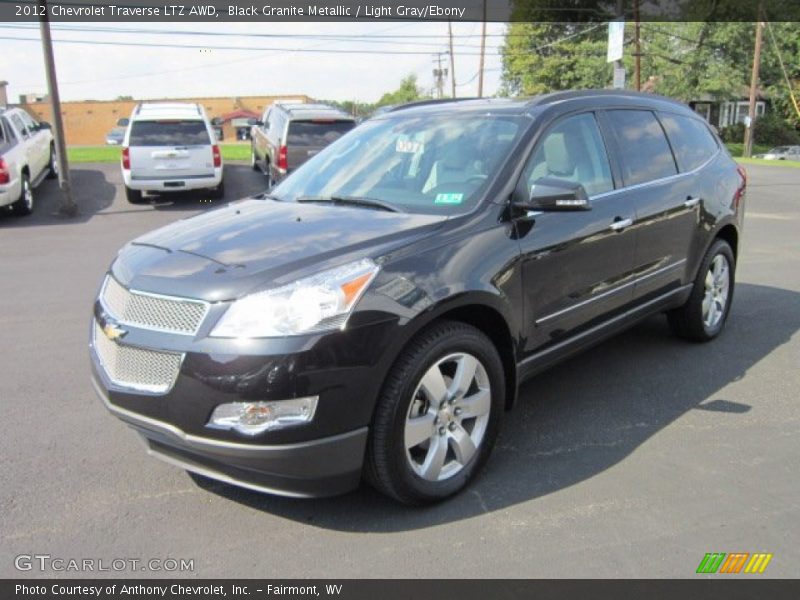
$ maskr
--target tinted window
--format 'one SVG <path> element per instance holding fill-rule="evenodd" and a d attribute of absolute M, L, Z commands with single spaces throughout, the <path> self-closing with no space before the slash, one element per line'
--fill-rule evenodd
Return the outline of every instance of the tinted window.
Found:
<path fill-rule="evenodd" d="M 23 122 L 18 115 L 14 114 L 15 115 L 11 115 L 11 120 L 13 124 L 17 130 L 17 132 L 21 134 L 23 138 L 27 139 L 29 136 L 26 128 Z"/>
<path fill-rule="evenodd" d="M 700 166 L 711 158 L 718 149 L 717 143 L 708 128 L 703 122 L 696 119 L 665 113 L 661 113 L 660 118 L 671 144 L 681 171 L 690 171 Z"/>
<path fill-rule="evenodd" d="M 135 121 L 131 126 L 129 146 L 169 146 L 192 145 L 206 145 L 210 144 L 209 136 L 204 122 L 199 120 L 159 120 L 155 121 Z"/>
<path fill-rule="evenodd" d="M 615 110 L 607 112 L 618 140 L 624 181 L 627 186 L 654 180 L 676 174 L 677 170 L 674 159 L 663 130 L 653 112 L 638 110 Z"/>
<path fill-rule="evenodd" d="M 589 196 L 613 190 L 613 182 L 606 150 L 595 118 L 593 114 L 583 114 L 565 119 L 555 125 L 540 142 L 526 167 L 525 174 L 528 189 L 540 179 L 545 177 L 565 180 L 582 184 Z"/>
<path fill-rule="evenodd" d="M 291 121 L 288 130 L 288 145 L 293 145 L 317 147 L 321 147 L 326 146 L 336 140 L 344 134 L 353 129 L 355 123 L 351 121 L 330 121 L 326 122 L 304 121 Z"/>

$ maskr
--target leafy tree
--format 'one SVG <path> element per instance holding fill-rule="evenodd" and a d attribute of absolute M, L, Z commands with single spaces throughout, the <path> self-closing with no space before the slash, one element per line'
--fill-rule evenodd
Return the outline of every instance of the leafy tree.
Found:
<path fill-rule="evenodd" d="M 426 97 L 417 82 L 417 78 L 415 74 L 409 74 L 401 80 L 400 85 L 396 90 L 383 94 L 375 106 L 378 107 L 387 105 L 400 104 L 423 99 Z"/>

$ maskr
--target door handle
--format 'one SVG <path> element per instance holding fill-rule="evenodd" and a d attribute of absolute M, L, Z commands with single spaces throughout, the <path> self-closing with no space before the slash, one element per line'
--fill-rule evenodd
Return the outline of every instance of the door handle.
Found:
<path fill-rule="evenodd" d="M 609 227 L 611 230 L 619 232 L 625 229 L 633 224 L 633 220 L 629 218 L 621 219 L 618 219 L 611 223 Z"/>
<path fill-rule="evenodd" d="M 686 199 L 686 201 L 682 204 L 687 208 L 693 208 L 697 206 L 700 202 L 702 200 L 698 197 L 690 197 Z"/>

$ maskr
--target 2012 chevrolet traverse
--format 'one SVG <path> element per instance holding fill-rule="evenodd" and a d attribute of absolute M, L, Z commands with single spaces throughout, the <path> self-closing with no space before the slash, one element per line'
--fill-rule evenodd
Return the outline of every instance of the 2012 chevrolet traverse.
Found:
<path fill-rule="evenodd" d="M 257 490 L 295 496 L 329 495 L 351 490 L 363 479 L 401 502 L 419 504 L 440 500 L 464 488 L 487 459 L 505 411 L 513 406 L 520 380 L 654 313 L 665 312 L 674 331 L 690 340 L 709 341 L 722 331 L 732 302 L 746 179 L 707 124 L 684 105 L 660 97 L 619 92 L 559 92 L 530 99 L 431 102 L 394 109 L 365 123 L 326 148 L 269 192 L 159 229 L 127 244 L 112 263 L 94 307 L 90 341 L 95 386 L 108 409 L 143 435 L 153 455 L 207 477 Z"/>

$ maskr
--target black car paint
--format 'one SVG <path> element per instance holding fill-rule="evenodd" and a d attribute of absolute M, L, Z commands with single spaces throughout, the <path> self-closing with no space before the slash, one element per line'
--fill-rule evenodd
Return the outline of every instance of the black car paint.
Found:
<path fill-rule="evenodd" d="M 735 243 L 742 218 L 736 166 L 723 148 L 700 171 L 609 193 L 592 200 L 591 211 L 532 213 L 509 203 L 525 161 L 538 139 L 556 119 L 580 111 L 638 107 L 693 114 L 671 102 L 634 96 L 599 93 L 587 96 L 565 94 L 522 110 L 531 116 L 531 125 L 488 188 L 483 201 L 470 213 L 448 218 L 347 207 L 249 200 L 159 229 L 124 247 L 110 271 L 127 288 L 207 300 L 213 307 L 196 336 L 169 335 L 130 327 L 123 343 L 186 353 L 176 385 L 161 396 L 127 392 L 110 383 L 94 359 L 94 376 L 107 405 L 142 432 L 157 455 L 173 454 L 185 466 L 193 461 L 214 473 L 284 493 L 321 496 L 355 487 L 374 405 L 389 369 L 409 340 L 437 318 L 460 318 L 482 329 L 496 344 L 505 363 L 509 404 L 513 403 L 517 384 L 524 378 L 654 312 L 680 305 L 687 297 L 704 253 L 718 234 Z M 237 341 L 207 336 L 232 300 L 259 289 L 273 287 L 367 255 L 380 265 L 379 273 L 353 311 L 345 330 L 304 336 Z M 154 432 L 133 414 L 160 422 L 185 434 L 236 446 L 281 448 L 351 435 L 340 472 L 299 471 L 265 457 L 263 462 L 187 447 L 179 438 Z M 319 394 L 317 414 L 309 425 L 265 433 L 252 438 L 205 426 L 215 405 L 230 401 L 280 399 Z M 622 184 L 613 138 L 603 126 L 616 185 Z M 418 111 L 488 110 L 465 103 L 408 109 Z M 94 317 L 103 325 L 110 319 L 98 300 Z M 616 220 L 629 218 L 633 223 L 619 232 L 608 228 Z M 689 208 L 683 202 L 696 196 L 701 202 Z M 318 458 L 324 462 L 331 451 L 323 450 Z M 499 105 L 497 112 L 521 109 Z"/>

